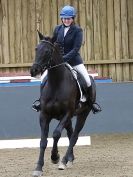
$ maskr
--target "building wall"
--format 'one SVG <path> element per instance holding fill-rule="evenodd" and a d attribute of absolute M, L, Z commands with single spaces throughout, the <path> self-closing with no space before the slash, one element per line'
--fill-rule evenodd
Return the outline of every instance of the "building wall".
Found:
<path fill-rule="evenodd" d="M 100 76 L 105 77 L 109 77 L 116 81 L 133 81 L 133 0 L 0 0 L 0 68 L 1 72 L 9 71 L 11 72 L 16 71 L 27 71 L 31 65 L 33 61 L 35 52 L 34 49 L 38 42 L 37 29 L 46 35 L 52 35 L 52 32 L 55 26 L 60 23 L 59 14 L 60 10 L 64 5 L 68 4 L 72 5 L 76 8 L 78 13 L 76 21 L 83 29 L 84 34 L 84 38 L 81 50 L 81 54 L 83 58 L 84 62 L 89 70 L 93 69 L 97 70 Z"/>

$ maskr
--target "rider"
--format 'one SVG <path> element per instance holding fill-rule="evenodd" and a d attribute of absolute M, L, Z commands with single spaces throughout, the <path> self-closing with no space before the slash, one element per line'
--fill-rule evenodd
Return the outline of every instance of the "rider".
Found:
<path fill-rule="evenodd" d="M 75 25 L 74 20 L 76 16 L 76 11 L 74 7 L 67 5 L 68 6 L 64 6 L 60 12 L 60 16 L 62 23 L 61 25 L 56 26 L 53 34 L 52 41 L 55 42 L 55 41 L 59 43 L 63 49 L 63 56 L 64 62 L 66 62 L 68 63 L 83 76 L 87 84 L 87 89 L 88 95 L 91 95 L 92 92 L 91 81 L 87 71 L 83 63 L 83 61 L 79 53 L 82 43 L 83 35 L 82 29 L 79 26 Z M 101 108 L 89 98 L 89 104 L 91 105 L 93 113 L 95 113 L 101 111 Z M 32 108 L 38 112 L 40 109 L 40 104 L 39 100 L 37 100 L 33 103 Z"/>

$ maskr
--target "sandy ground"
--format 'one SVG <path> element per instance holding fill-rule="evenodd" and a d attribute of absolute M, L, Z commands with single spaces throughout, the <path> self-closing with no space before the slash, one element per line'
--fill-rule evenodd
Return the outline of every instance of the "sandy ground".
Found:
<path fill-rule="evenodd" d="M 72 168 L 61 171 L 57 170 L 58 165 L 53 165 L 50 160 L 50 154 L 51 148 L 47 148 L 45 158 L 45 165 L 44 169 L 43 176 L 48 177 L 133 177 L 133 134 L 113 134 L 111 135 L 95 135 L 91 136 L 92 144 L 91 146 L 84 146 L 80 147 L 76 146 L 74 150 L 76 159 L 75 160 Z M 39 149 L 15 149 L 13 150 L 0 150 L 0 177 L 32 177 L 32 171 L 35 167 L 38 156 Z M 66 148 L 59 148 L 61 157 L 63 156 Z"/>

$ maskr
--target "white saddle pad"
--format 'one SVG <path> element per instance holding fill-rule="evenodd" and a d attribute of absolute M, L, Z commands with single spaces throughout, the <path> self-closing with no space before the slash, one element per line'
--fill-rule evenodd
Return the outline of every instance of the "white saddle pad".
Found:
<path fill-rule="evenodd" d="M 70 69 L 73 75 L 73 76 L 75 79 L 78 85 L 80 93 L 80 100 L 81 102 L 85 102 L 86 101 L 86 97 L 84 96 L 80 85 L 77 78 L 77 73 L 67 62 L 66 64 Z"/>

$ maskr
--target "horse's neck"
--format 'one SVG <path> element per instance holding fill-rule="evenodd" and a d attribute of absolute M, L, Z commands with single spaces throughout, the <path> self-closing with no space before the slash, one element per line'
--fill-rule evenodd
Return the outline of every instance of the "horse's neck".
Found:
<path fill-rule="evenodd" d="M 54 84 L 58 84 L 58 85 L 62 82 L 64 81 L 65 77 L 65 72 L 66 68 L 65 65 L 60 65 L 58 66 L 48 70 L 48 82 L 52 84 L 53 85 Z"/>
<path fill-rule="evenodd" d="M 60 50 L 59 46 L 57 44 L 57 47 L 56 45 L 52 55 L 52 65 L 54 66 L 59 65 L 64 62 L 63 57 Z"/>
<path fill-rule="evenodd" d="M 64 63 L 63 58 L 59 49 L 58 46 L 57 46 L 53 53 L 52 58 L 51 68 L 48 71 L 48 80 L 51 85 L 52 83 L 52 86 L 57 86 L 58 88 L 58 84 L 59 85 L 64 81 L 65 77 L 65 72 L 66 68 Z"/>

